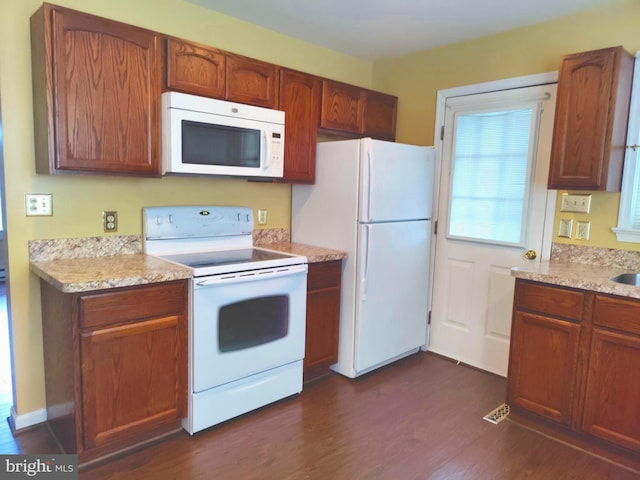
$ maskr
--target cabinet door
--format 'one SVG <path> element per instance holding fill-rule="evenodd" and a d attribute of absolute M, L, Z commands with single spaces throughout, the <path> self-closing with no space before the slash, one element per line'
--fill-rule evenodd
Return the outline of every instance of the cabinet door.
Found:
<path fill-rule="evenodd" d="M 396 133 L 397 101 L 397 97 L 377 92 L 366 90 L 365 94 L 363 120 L 364 124 L 363 129 L 363 135 L 383 140 L 395 141 Z"/>
<path fill-rule="evenodd" d="M 304 368 L 305 381 L 312 379 L 327 372 L 329 366 L 337 362 L 340 307 L 341 261 L 310 264 L 308 276 L 307 311 Z"/>
<path fill-rule="evenodd" d="M 304 367 L 305 373 L 310 371 L 319 366 L 324 366 L 325 368 L 337 362 L 338 340 L 338 323 L 340 308 L 340 289 L 335 289 L 309 292 L 307 299 L 307 333 L 306 337 Z"/>
<path fill-rule="evenodd" d="M 285 112 L 286 125 L 285 134 L 284 175 L 283 180 L 302 183 L 313 183 L 315 179 L 315 163 L 317 131 L 320 111 L 321 79 L 312 75 L 282 68 L 280 72 L 280 81 L 279 108 Z"/>
<path fill-rule="evenodd" d="M 362 89 L 357 87 L 325 79 L 322 82 L 322 100 L 320 124 L 320 128 L 339 132 L 357 134 L 361 133 L 362 125 L 364 94 Z"/>
<path fill-rule="evenodd" d="M 225 54 L 217 49 L 203 47 L 193 43 L 175 39 L 167 39 L 166 48 L 166 80 L 168 89 L 181 91 L 186 93 L 216 98 L 223 98 L 225 94 Z"/>
<path fill-rule="evenodd" d="M 156 33 L 86 14 L 45 4 L 35 15 L 45 17 L 32 19 L 32 37 L 34 44 L 34 91 L 42 84 L 40 76 L 49 76 L 52 80 L 46 84 L 48 99 L 45 105 L 38 96 L 34 102 L 37 117 L 43 114 L 48 120 L 49 138 L 54 144 L 45 144 L 38 131 L 37 138 L 37 166 L 38 173 L 53 173 L 60 171 L 115 173 L 154 176 L 160 175 L 160 111 L 161 71 L 159 37 Z M 36 117 L 36 128 L 43 126 Z"/>
<path fill-rule="evenodd" d="M 570 425 L 573 405 L 576 393 L 576 379 L 579 345 L 580 325 L 569 321 L 519 311 L 515 311 L 513 320 L 507 394 L 508 403 L 520 407 L 561 424 Z"/>
<path fill-rule="evenodd" d="M 633 65 L 633 57 L 619 47 L 600 50 L 570 55 L 564 58 L 560 69 L 549 181 L 549 188 L 582 188 L 595 190 L 620 191 Z"/>
<path fill-rule="evenodd" d="M 184 319 L 178 315 L 170 315 L 83 332 L 81 336 L 83 439 L 85 449 L 110 445 L 126 445 L 131 438 L 147 438 L 150 433 L 168 423 L 178 423 L 184 414 L 184 393 L 182 367 L 186 361 L 182 353 L 182 327 Z"/>
<path fill-rule="evenodd" d="M 237 55 L 227 54 L 226 67 L 226 100 L 270 108 L 277 108 L 277 67 L 272 64 Z"/>
<path fill-rule="evenodd" d="M 593 332 L 589 374 L 587 384 L 583 429 L 592 435 L 640 453 L 640 368 L 640 337 L 617 332 L 594 328 Z"/>

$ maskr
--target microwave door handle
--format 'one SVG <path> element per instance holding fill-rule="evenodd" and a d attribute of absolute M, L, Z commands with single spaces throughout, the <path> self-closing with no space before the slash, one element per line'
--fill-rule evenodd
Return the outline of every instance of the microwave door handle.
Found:
<path fill-rule="evenodd" d="M 263 169 L 266 173 L 269 170 L 271 154 L 271 146 L 269 141 L 268 140 L 268 133 L 265 129 L 262 132 L 263 138 L 263 142 L 261 143 L 265 146 L 264 159 L 264 164 Z"/>

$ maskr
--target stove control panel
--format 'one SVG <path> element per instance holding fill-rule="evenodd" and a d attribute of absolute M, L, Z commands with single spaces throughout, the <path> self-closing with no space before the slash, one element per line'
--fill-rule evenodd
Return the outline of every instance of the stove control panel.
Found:
<path fill-rule="evenodd" d="M 253 210 L 249 207 L 227 206 L 164 206 L 160 207 L 143 207 L 143 234 L 145 240 L 164 240 L 251 235 L 254 227 Z"/>

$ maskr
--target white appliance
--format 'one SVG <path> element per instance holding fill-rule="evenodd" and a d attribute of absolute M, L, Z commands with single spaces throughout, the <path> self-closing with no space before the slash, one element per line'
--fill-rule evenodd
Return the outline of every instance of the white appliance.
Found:
<path fill-rule="evenodd" d="M 282 177 L 284 161 L 284 141 L 285 115 L 282 111 L 174 92 L 164 92 L 162 96 L 163 150 L 163 173 L 211 175 L 225 175 L 249 177 Z"/>
<path fill-rule="evenodd" d="M 335 371 L 352 378 L 415 352 L 425 344 L 429 302 L 429 287 L 432 228 L 432 200 L 434 176 L 434 150 L 430 147 L 421 147 L 366 139 L 321 143 L 317 145 L 316 185 L 294 185 L 292 192 L 292 240 L 345 251 L 349 254 L 344 265 L 342 288 L 338 363 L 332 367 Z"/>
<path fill-rule="evenodd" d="M 252 247 L 253 214 L 251 208 L 218 206 L 167 206 L 143 208 L 144 252 L 193 269 L 189 308 L 189 371 L 188 418 L 183 421 L 183 427 L 191 434 L 301 391 L 305 339 L 307 258 Z"/>

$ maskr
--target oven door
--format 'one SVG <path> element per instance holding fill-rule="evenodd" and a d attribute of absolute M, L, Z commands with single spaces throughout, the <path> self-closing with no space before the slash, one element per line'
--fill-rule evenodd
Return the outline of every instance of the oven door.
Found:
<path fill-rule="evenodd" d="M 204 277 L 193 279 L 192 332 L 192 378 L 193 392 L 197 393 L 217 386 L 296 361 L 302 360 L 304 356 L 306 309 L 306 286 L 307 264 Z"/>

